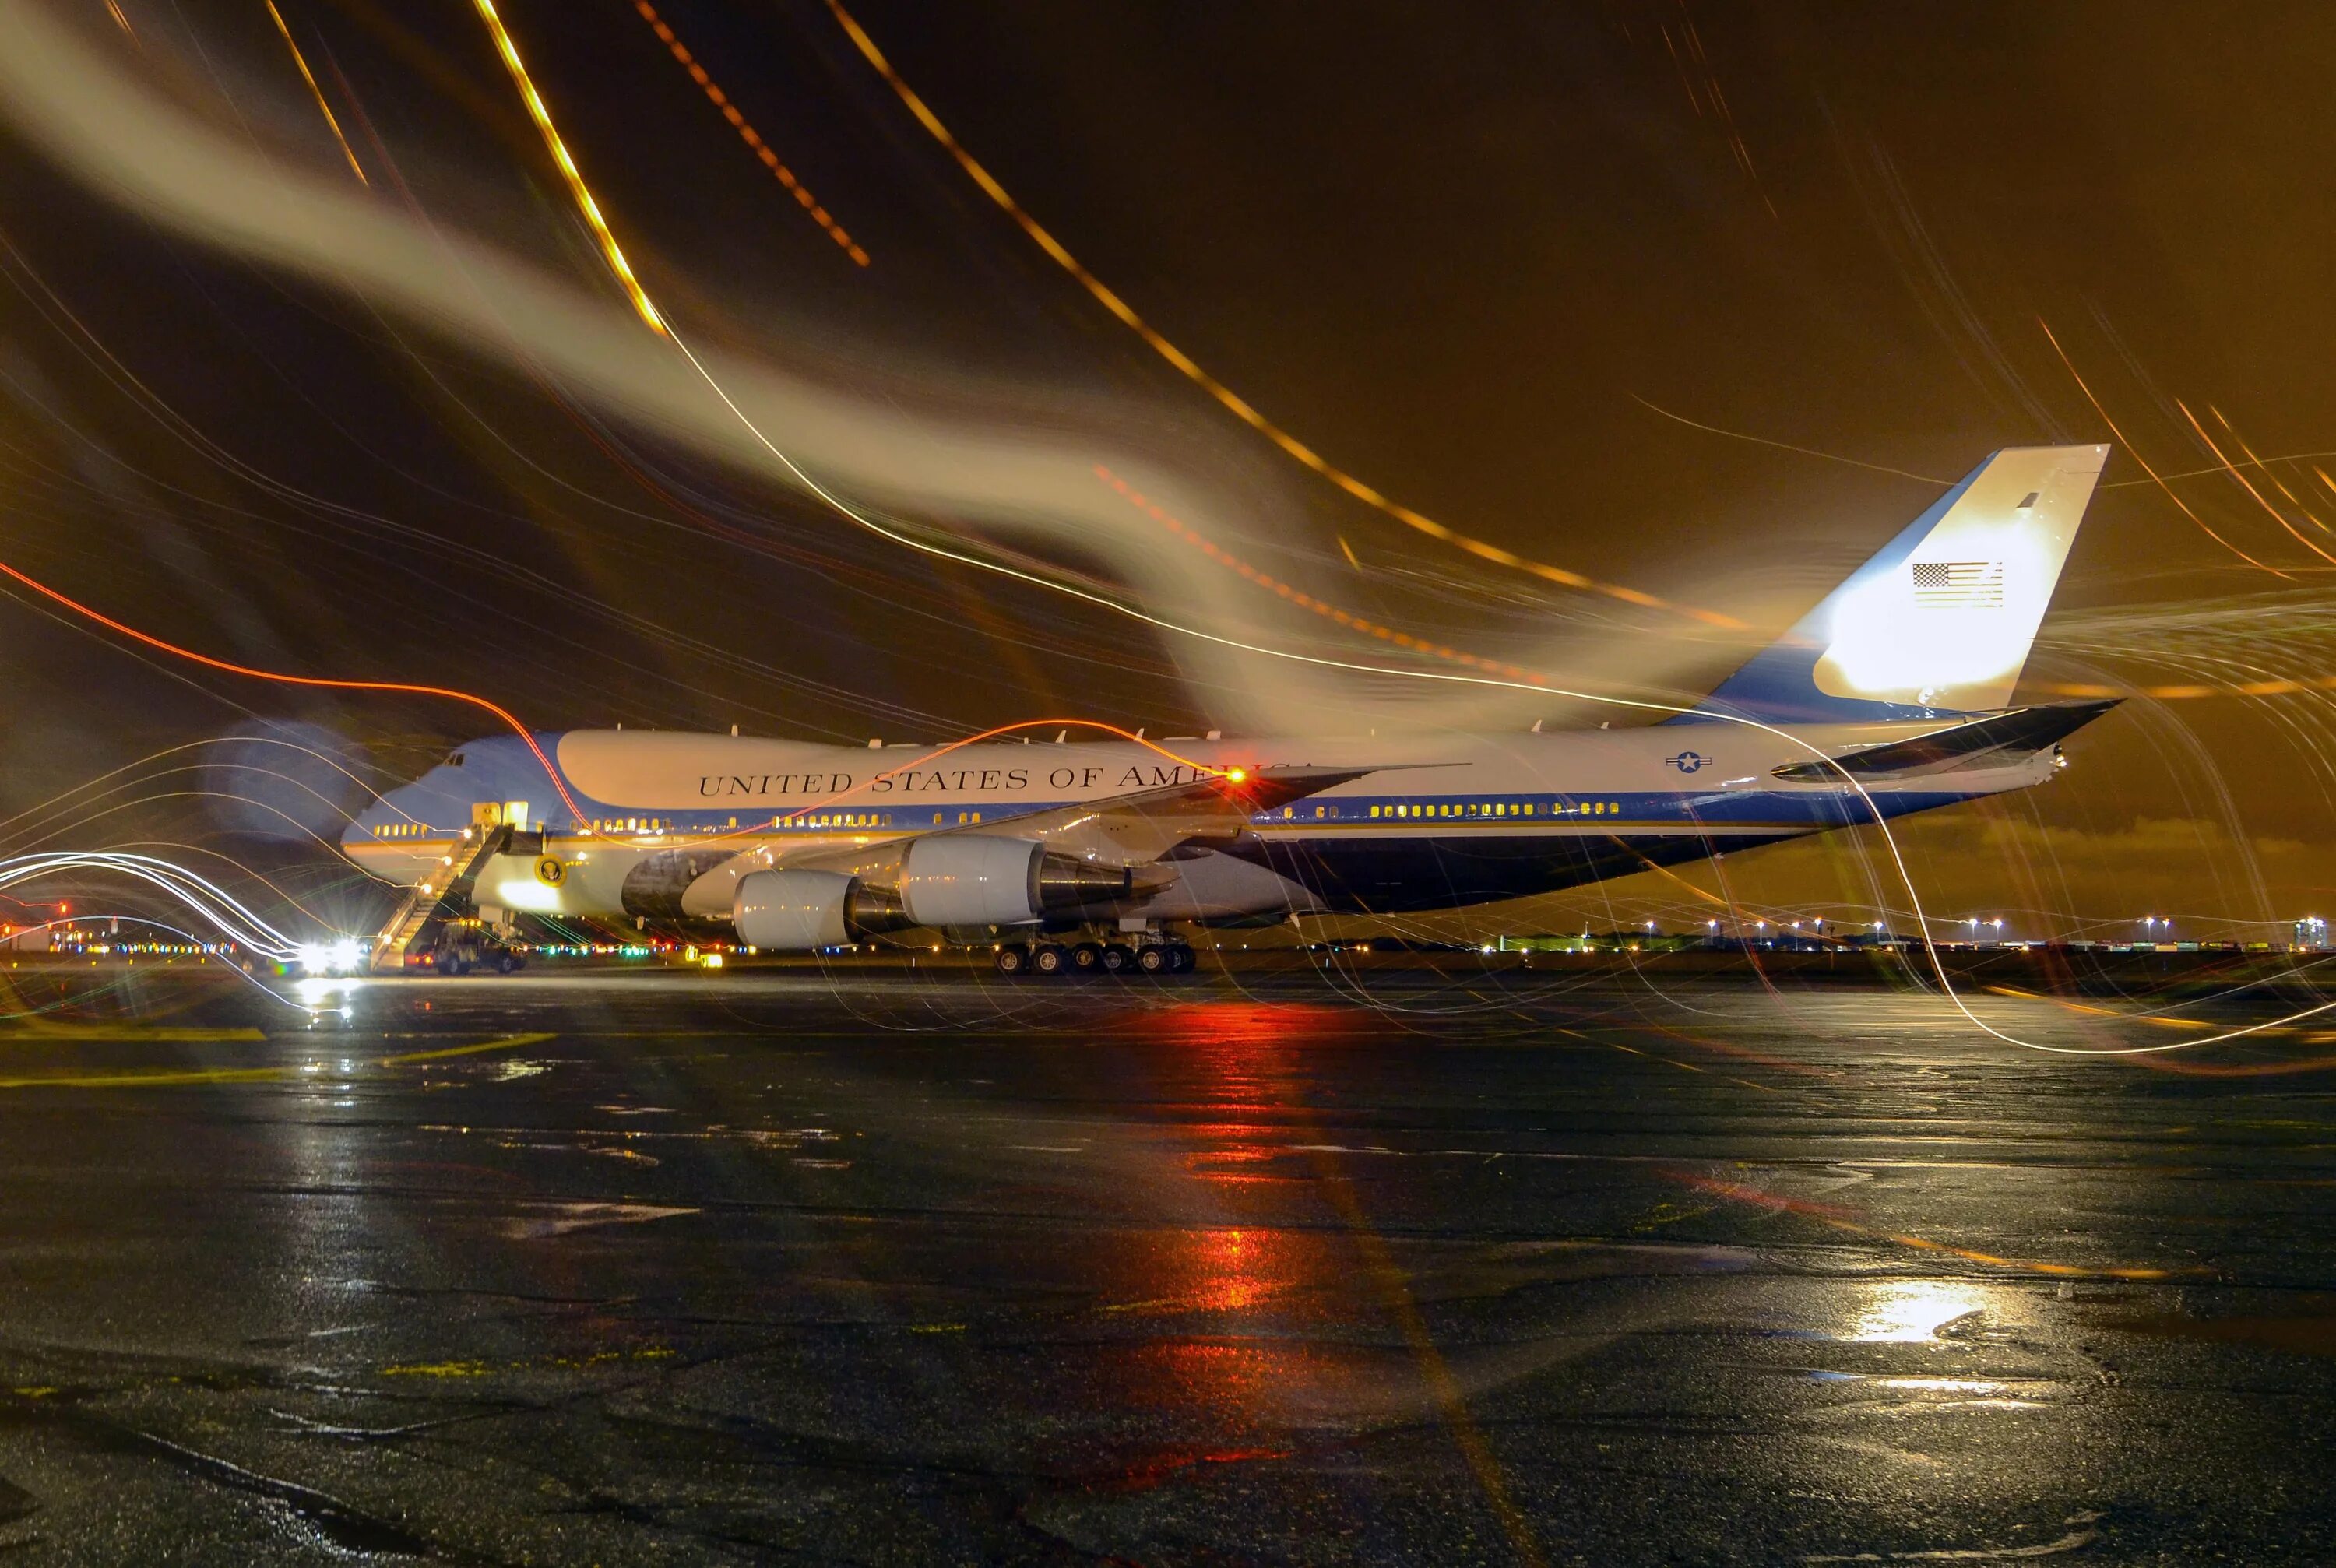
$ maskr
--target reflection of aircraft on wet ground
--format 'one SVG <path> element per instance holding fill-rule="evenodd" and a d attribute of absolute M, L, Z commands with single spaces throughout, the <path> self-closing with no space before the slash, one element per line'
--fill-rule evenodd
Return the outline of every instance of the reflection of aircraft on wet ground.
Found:
<path fill-rule="evenodd" d="M 728 920 L 745 945 L 802 951 L 918 930 L 998 949 L 1000 968 L 1188 967 L 1177 924 L 1260 923 L 1298 913 L 1438 910 L 1538 892 L 2044 783 L 2061 761 L 2057 743 L 2111 705 L 2007 706 L 2109 449 L 2074 446 L 2005 450 L 1990 457 L 1694 711 L 1639 729 L 1334 741 L 1256 739 L 856 748 L 679 732 L 579 731 L 535 737 L 565 790 L 549 789 L 544 765 L 518 735 L 473 741 L 357 819 L 343 843 L 367 872 L 417 889 L 412 906 L 384 936 L 383 961 L 413 962 L 441 950 L 433 932 L 468 904 L 552 917 Z"/>

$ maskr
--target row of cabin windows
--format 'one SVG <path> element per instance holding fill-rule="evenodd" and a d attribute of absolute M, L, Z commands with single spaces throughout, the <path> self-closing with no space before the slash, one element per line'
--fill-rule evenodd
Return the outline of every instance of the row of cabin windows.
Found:
<path fill-rule="evenodd" d="M 1370 820 L 1534 817 L 1543 814 L 1536 802 L 1504 802 L 1374 805 L 1368 809 Z M 774 816 L 771 827 L 864 829 L 892 826 L 891 813 L 821 813 L 802 817 Z M 593 819 L 589 827 L 595 833 L 650 833 L 673 831 L 675 824 L 668 819 L 630 817 L 619 819 Z M 1620 815 L 1620 802 L 1605 801 L 1552 805 L 1547 815 Z M 403 823 L 385 826 L 379 836 L 400 838 L 422 836 L 430 831 L 424 823 Z M 1342 813 L 1338 805 L 1317 803 L 1311 807 L 1311 819 L 1337 818 Z M 956 812 L 955 825 L 979 824 L 983 819 L 980 810 Z M 1282 820 L 1297 820 L 1300 807 L 1283 807 Z M 934 812 L 932 826 L 946 826 L 949 813 Z M 725 826 L 735 829 L 738 820 L 733 815 Z"/>
<path fill-rule="evenodd" d="M 826 813 L 800 817 L 773 817 L 773 828 L 870 828 L 892 825 L 890 813 Z M 601 833 L 674 832 L 678 824 L 670 819 L 629 817 L 589 820 L 588 831 Z M 390 823 L 378 830 L 376 837 L 398 839 L 424 836 L 433 831 L 425 823 Z M 980 812 L 956 813 L 959 824 L 981 822 Z M 738 818 L 731 816 L 725 825 L 733 830 L 738 826 Z M 943 813 L 935 813 L 934 825 L 943 825 Z M 696 831 L 715 831 L 709 823 Z"/>
<path fill-rule="evenodd" d="M 1543 814 L 1535 802 L 1493 802 L 1431 804 L 1401 804 L 1370 807 L 1368 815 L 1372 818 L 1456 818 L 1531 817 Z M 1617 815 L 1621 813 L 1620 802 L 1605 801 L 1552 805 L 1547 815 Z M 1317 806 L 1315 814 L 1319 817 L 1322 809 Z"/>

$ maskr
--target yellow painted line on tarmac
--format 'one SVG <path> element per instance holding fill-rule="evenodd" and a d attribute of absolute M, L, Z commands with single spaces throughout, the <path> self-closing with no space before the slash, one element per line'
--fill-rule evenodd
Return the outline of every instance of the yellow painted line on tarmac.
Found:
<path fill-rule="evenodd" d="M 40 1076 L 0 1078 L 0 1089 L 48 1086 L 86 1088 L 182 1086 L 195 1084 L 244 1082 L 288 1077 L 302 1075 L 305 1067 L 275 1067 L 200 1069 L 83 1076 Z"/>
<path fill-rule="evenodd" d="M 579 1357 L 558 1357 L 497 1363 L 465 1359 L 423 1363 L 400 1363 L 378 1368 L 378 1377 L 450 1378 L 482 1378 L 501 1372 L 523 1372 L 547 1369 L 568 1370 L 592 1369 L 609 1366 L 676 1359 L 678 1352 L 670 1347 L 653 1345 L 633 1349 L 600 1351 Z"/>
<path fill-rule="evenodd" d="M 263 1032 L 253 1027 L 229 1027 L 86 1024 L 48 1024 L 34 1021 L 0 1028 L 0 1043 L 33 1043 L 45 1040 L 72 1041 L 248 1042 L 265 1039 Z"/>
<path fill-rule="evenodd" d="M 166 1086 L 290 1079 L 315 1075 L 319 1069 L 315 1065 L 304 1063 L 286 1066 L 171 1070 L 70 1076 L 49 1075 L 0 1077 L 0 1089 L 43 1087 L 101 1088 Z M 472 1045 L 377 1058 L 365 1065 L 373 1067 L 387 1068 L 526 1047 L 555 1037 L 550 1032 L 507 1036 Z"/>
<path fill-rule="evenodd" d="M 549 1031 L 509 1036 L 472 1045 L 404 1054 L 382 1058 L 373 1065 L 383 1066 L 392 1066 L 463 1057 L 492 1051 L 517 1048 L 553 1038 L 554 1035 Z"/>
<path fill-rule="evenodd" d="M 2072 1012 L 2120 1021 L 2146 1024 L 2163 1028 L 2201 1030 L 2214 1027 L 2212 1023 L 2156 1016 L 2131 1014 L 2103 1007 L 2083 1004 L 2006 985 L 1991 985 L 1987 988 L 1991 993 L 2020 999 L 2043 1000 Z M 2272 1031 L 2256 1031 L 2260 1034 Z"/>

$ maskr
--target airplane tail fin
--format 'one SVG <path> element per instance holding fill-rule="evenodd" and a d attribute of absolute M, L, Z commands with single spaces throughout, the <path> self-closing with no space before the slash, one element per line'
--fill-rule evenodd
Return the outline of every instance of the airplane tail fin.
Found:
<path fill-rule="evenodd" d="M 1866 722 L 1947 716 L 2006 708 L 2110 449 L 2106 444 L 2003 449 L 1988 458 L 1798 621 L 1780 640 L 1754 657 L 1699 706 L 1708 711 L 1774 723 Z M 1706 714 L 1681 714 L 1668 723 L 1705 721 Z"/>

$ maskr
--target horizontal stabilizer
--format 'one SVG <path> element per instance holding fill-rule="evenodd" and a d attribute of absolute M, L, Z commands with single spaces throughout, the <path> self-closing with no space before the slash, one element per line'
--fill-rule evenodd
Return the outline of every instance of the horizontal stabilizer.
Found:
<path fill-rule="evenodd" d="M 1937 730 L 1922 735 L 1854 751 L 1825 762 L 1814 760 L 1773 769 L 1773 777 L 1797 782 L 1836 782 L 1844 773 L 1855 780 L 1952 771 L 2031 755 L 2051 745 L 2117 705 L 2116 698 L 2028 707 Z"/>

